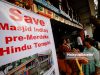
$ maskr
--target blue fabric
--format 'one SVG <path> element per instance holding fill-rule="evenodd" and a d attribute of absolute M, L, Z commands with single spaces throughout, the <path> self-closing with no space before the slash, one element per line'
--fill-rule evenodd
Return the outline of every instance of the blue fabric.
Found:
<path fill-rule="evenodd" d="M 94 55 L 92 56 L 87 56 L 87 57 L 89 60 L 88 64 L 84 65 L 83 66 L 84 75 L 93 75 L 91 74 L 95 72 L 95 67 L 97 67 L 95 66 L 100 67 L 100 62 L 99 57 L 100 59 L 99 52 L 96 48 L 92 47 L 90 48 L 89 49 L 87 48 L 84 49 L 84 53 L 90 53 Z"/>

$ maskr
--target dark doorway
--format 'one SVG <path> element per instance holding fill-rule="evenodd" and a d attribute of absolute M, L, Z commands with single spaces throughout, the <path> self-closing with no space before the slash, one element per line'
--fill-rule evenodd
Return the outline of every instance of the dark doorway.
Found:
<path fill-rule="evenodd" d="M 69 25 L 67 25 L 58 21 L 52 19 L 50 20 L 51 22 L 52 30 L 55 44 L 56 49 L 57 48 L 59 44 L 60 40 L 61 37 L 64 36 L 65 36 L 70 39 L 70 40 L 74 45 L 76 42 L 76 35 L 78 31 L 79 33 L 80 29 L 73 27 Z"/>

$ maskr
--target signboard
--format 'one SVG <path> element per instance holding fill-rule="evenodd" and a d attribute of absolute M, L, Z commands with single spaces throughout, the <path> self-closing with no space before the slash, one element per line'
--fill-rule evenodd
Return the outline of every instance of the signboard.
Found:
<path fill-rule="evenodd" d="M 54 11 L 54 12 L 59 14 L 59 9 L 58 9 L 52 5 L 48 3 L 44 0 L 33 0 L 36 2 L 44 6 L 45 7 L 46 7 L 51 10 Z"/>
<path fill-rule="evenodd" d="M 60 19 L 60 22 L 64 23 L 64 18 L 62 17 L 60 17 L 59 21 Z"/>
<path fill-rule="evenodd" d="M 50 10 L 46 9 L 45 8 L 46 12 L 46 16 L 49 18 L 53 18 L 54 13 Z"/>
<path fill-rule="evenodd" d="M 32 5 L 32 11 L 36 13 L 38 12 L 37 6 L 34 2 Z"/>
<path fill-rule="evenodd" d="M 49 18 L 53 18 L 53 12 L 39 5 L 37 5 L 38 7 L 38 12 L 39 14 Z"/>
<path fill-rule="evenodd" d="M 55 20 L 59 21 L 60 19 L 60 18 L 57 14 L 53 13 L 55 14 L 53 15 Z"/>
<path fill-rule="evenodd" d="M 32 12 L 31 12 L 19 7 L 10 5 L 10 4 L 0 1 L 0 37 L 0 69 L 3 69 L 0 71 L 0 75 L 16 75 L 14 74 L 21 75 L 55 75 L 59 75 L 57 62 L 55 49 L 54 44 L 53 36 L 52 35 L 52 31 L 50 23 L 50 19 L 44 17 L 36 14 Z"/>
<path fill-rule="evenodd" d="M 44 16 L 45 16 L 45 8 L 39 5 L 37 5 L 38 9 L 38 13 Z"/>

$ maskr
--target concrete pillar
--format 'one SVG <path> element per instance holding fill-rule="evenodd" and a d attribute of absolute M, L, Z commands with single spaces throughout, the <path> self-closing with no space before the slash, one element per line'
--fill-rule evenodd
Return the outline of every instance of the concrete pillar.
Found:
<path fill-rule="evenodd" d="M 91 37 L 93 37 L 93 32 L 92 28 L 93 30 L 92 25 L 85 25 L 85 28 L 87 32 L 87 36 L 88 35 Z"/>

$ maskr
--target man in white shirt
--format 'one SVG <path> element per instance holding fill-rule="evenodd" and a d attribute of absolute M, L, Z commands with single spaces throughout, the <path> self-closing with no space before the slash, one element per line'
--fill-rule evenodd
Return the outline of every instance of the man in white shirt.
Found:
<path fill-rule="evenodd" d="M 82 40 L 80 36 L 78 36 L 77 39 L 78 49 L 79 47 L 80 52 L 83 52 L 83 44 Z"/>

